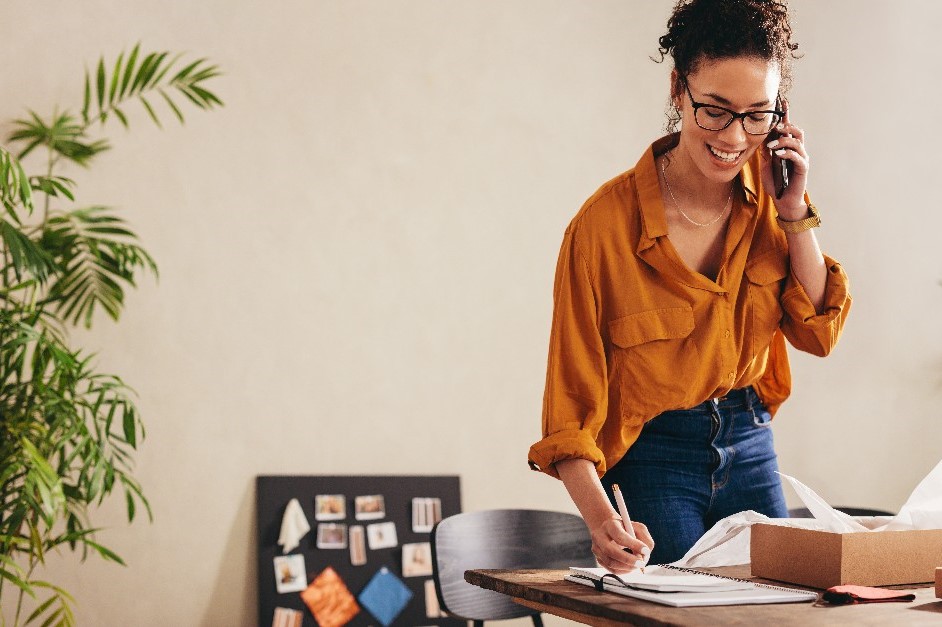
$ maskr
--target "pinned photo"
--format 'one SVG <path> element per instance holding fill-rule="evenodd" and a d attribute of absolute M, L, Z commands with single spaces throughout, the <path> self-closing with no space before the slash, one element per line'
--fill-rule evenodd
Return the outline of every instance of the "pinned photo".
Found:
<path fill-rule="evenodd" d="M 319 521 L 326 520 L 342 520 L 346 518 L 345 495 L 317 495 L 315 498 L 315 519 Z"/>
<path fill-rule="evenodd" d="M 350 558 L 352 566 L 360 566 L 366 564 L 367 560 L 366 553 L 366 545 L 365 534 L 363 526 L 357 525 L 349 527 Z"/>
<path fill-rule="evenodd" d="M 424 543 L 411 543 L 403 544 L 402 549 L 402 572 L 404 577 L 431 576 L 433 572 L 432 565 L 432 559 L 430 543 L 426 542 Z"/>
<path fill-rule="evenodd" d="M 278 593 L 298 592 L 303 590 L 308 586 L 304 557 L 301 553 L 296 555 L 278 556 L 274 558 L 274 565 L 276 588 Z"/>
<path fill-rule="evenodd" d="M 374 520 L 384 518 L 386 514 L 385 510 L 384 497 L 381 495 L 367 495 L 365 496 L 359 496 L 355 497 L 355 518 L 358 520 Z"/>
<path fill-rule="evenodd" d="M 447 615 L 441 610 L 434 584 L 434 580 L 430 579 L 424 582 L 426 617 L 433 618 L 447 617 Z"/>
<path fill-rule="evenodd" d="M 318 524 L 316 546 L 320 549 L 342 549 L 347 547 L 347 528 L 346 524 L 326 523 Z"/>
<path fill-rule="evenodd" d="M 288 608 L 276 607 L 273 616 L 272 627 L 302 627 L 303 613 L 300 611 Z"/>
<path fill-rule="evenodd" d="M 386 522 L 382 523 L 376 523 L 366 526 L 369 548 L 372 550 L 395 547 L 398 543 L 396 527 L 394 522 Z"/>
<path fill-rule="evenodd" d="M 432 498 L 422 497 L 422 498 L 412 498 L 412 528 L 414 532 L 430 532 L 436 523 L 442 519 L 441 498 Z"/>

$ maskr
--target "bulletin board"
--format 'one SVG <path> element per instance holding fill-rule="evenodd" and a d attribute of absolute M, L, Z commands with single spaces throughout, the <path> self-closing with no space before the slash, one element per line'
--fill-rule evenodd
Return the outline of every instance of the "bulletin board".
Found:
<path fill-rule="evenodd" d="M 403 545 L 430 542 L 430 531 L 414 531 L 413 499 L 439 499 L 441 519 L 461 512 L 460 484 L 458 476 L 258 476 L 256 480 L 257 564 L 259 627 L 270 627 L 277 607 L 302 611 L 302 627 L 316 627 L 317 623 L 297 591 L 279 593 L 274 563 L 275 557 L 303 555 L 308 584 L 329 566 L 334 570 L 355 598 L 363 591 L 377 572 L 384 567 L 398 578 L 413 594 L 391 625 L 419 625 L 466 626 L 465 621 L 442 617 L 428 617 L 426 609 L 426 584 L 433 576 L 403 576 Z M 381 523 L 394 523 L 397 540 L 396 546 L 376 549 L 366 548 L 364 565 L 352 565 L 349 537 L 349 527 L 376 525 L 382 531 Z M 311 530 L 301 538 L 299 546 L 285 555 L 278 543 L 284 513 L 291 499 L 297 499 Z M 347 525 L 347 548 L 317 548 L 319 524 Z M 346 510 L 329 521 L 315 520 L 315 502 L 317 495 L 342 495 Z M 381 495 L 386 511 L 374 514 L 372 519 L 357 520 L 356 497 Z M 348 624 L 354 626 L 380 625 L 379 621 L 361 604 L 360 612 Z M 319 510 L 325 511 L 323 499 Z"/>

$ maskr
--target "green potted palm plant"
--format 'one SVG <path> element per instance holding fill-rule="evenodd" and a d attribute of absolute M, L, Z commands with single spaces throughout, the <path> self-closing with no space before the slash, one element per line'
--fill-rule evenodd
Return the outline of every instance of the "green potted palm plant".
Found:
<path fill-rule="evenodd" d="M 166 52 L 143 53 L 139 44 L 109 65 L 101 58 L 94 72 L 85 71 L 84 99 L 80 111 L 58 110 L 46 118 L 32 111 L 15 122 L 5 145 L 0 146 L 0 379 L 0 603 L 14 624 L 73 625 L 73 599 L 66 590 L 35 575 L 51 551 L 70 549 L 83 561 L 90 553 L 123 564 L 121 558 L 98 540 L 89 514 L 118 488 L 125 499 L 130 522 L 142 507 L 151 518 L 150 507 L 133 472 L 134 454 L 145 432 L 130 389 L 118 375 L 97 372 L 93 356 L 72 345 L 67 331 L 76 324 L 90 328 L 101 311 L 117 321 L 123 308 L 125 292 L 143 272 L 157 274 L 157 265 L 116 211 L 104 206 L 75 206 L 75 181 L 63 175 L 63 167 L 90 167 L 97 156 L 111 147 L 101 133 L 117 122 L 129 129 L 128 107 L 139 106 L 160 127 L 159 111 L 169 111 L 182 122 L 184 102 L 206 110 L 223 104 L 205 85 L 220 72 L 203 58 L 185 63 Z M 27 173 L 26 163 L 36 164 L 37 173 Z"/>

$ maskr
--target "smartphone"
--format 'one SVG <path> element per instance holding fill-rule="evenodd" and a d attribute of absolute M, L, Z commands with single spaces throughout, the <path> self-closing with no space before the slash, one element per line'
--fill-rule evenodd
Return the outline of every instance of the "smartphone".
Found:
<path fill-rule="evenodd" d="M 771 165 L 774 184 L 775 189 L 776 199 L 781 199 L 789 184 L 789 178 L 793 165 L 789 160 L 776 156 L 773 151 Z M 768 141 L 779 138 L 779 133 L 774 131 L 768 135 Z"/>
<path fill-rule="evenodd" d="M 772 172 L 776 196 L 777 199 L 780 199 L 789 185 L 789 179 L 793 166 L 792 161 L 776 156 L 773 151 L 772 158 Z M 774 130 L 767 137 L 767 143 L 780 137 L 780 133 Z M 782 105 L 787 117 L 788 108 L 787 101 L 782 100 Z"/>

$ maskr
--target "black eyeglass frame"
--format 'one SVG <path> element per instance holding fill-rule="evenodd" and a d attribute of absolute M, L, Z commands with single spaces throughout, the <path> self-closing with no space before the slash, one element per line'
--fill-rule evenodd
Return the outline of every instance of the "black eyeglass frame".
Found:
<path fill-rule="evenodd" d="M 741 121 L 744 132 L 750 135 L 766 135 L 774 128 L 777 123 L 784 119 L 785 112 L 777 109 L 769 110 L 752 110 L 739 113 L 718 105 L 697 102 L 694 98 L 689 88 L 686 78 L 680 78 L 683 84 L 693 107 L 694 111 L 694 119 L 698 126 L 706 131 L 718 132 L 725 129 L 737 119 Z M 703 107 L 707 107 L 721 110 L 727 113 L 731 116 L 727 122 L 723 127 L 717 129 L 707 128 L 702 125 L 697 118 L 697 110 Z M 745 126 L 745 118 L 756 113 L 773 114 L 778 118 L 770 125 L 769 130 L 758 133 L 752 133 Z M 780 101 L 780 96 L 776 96 L 776 107 Z"/>

